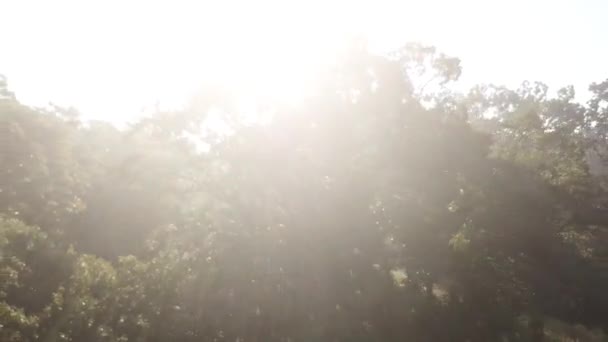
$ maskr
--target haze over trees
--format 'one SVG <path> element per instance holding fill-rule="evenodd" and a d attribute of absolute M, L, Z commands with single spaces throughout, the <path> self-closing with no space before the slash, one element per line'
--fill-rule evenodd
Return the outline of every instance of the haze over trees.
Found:
<path fill-rule="evenodd" d="M 219 89 L 207 89 L 184 110 L 158 113 L 121 130 L 105 122 L 82 122 L 74 111 L 58 108 L 31 108 L 19 102 L 4 78 L 0 78 L 0 341 L 546 341 L 605 341 L 608 324 L 608 191 L 606 180 L 608 120 L 608 80 L 590 85 L 591 97 L 587 103 L 577 103 L 573 87 L 561 88 L 554 97 L 542 83 L 525 83 L 516 89 L 482 84 L 463 94 L 446 87 L 461 75 L 460 61 L 421 44 L 410 44 L 388 57 L 369 53 L 364 44 L 354 43 L 337 63 L 325 71 L 314 92 L 295 104 L 257 103 L 254 120 L 246 120 L 236 97 Z M 209 116 L 221 117 L 223 130 L 210 128 Z"/>

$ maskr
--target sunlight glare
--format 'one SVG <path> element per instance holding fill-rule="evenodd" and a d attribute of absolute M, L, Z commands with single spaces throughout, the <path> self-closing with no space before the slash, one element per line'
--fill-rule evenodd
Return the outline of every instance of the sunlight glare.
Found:
<path fill-rule="evenodd" d="M 574 60 L 578 53 L 593 43 L 602 32 L 581 22 L 583 35 L 558 22 L 557 15 L 549 17 L 543 32 L 552 32 L 545 40 L 554 46 L 543 54 L 537 47 L 537 40 L 526 25 L 511 25 L 514 17 L 519 22 L 535 22 L 534 16 L 549 0 L 531 4 L 522 0 L 493 4 L 478 0 L 451 1 L 447 0 L 389 0 L 285 1 L 271 0 L 255 1 L 133 0 L 129 1 L 111 0 L 96 2 L 72 0 L 0 0 L 3 16 L 0 22 L 0 31 L 9 33 L 3 39 L 0 68 L 21 100 L 31 105 L 44 106 L 51 101 L 63 107 L 75 106 L 88 119 L 102 119 L 118 123 L 132 120 L 158 109 L 176 109 L 184 105 L 207 84 L 218 85 L 257 99 L 270 99 L 290 102 L 298 100 L 322 70 L 319 66 L 331 60 L 342 38 L 352 34 L 360 34 L 367 38 L 371 51 L 383 53 L 398 48 L 408 41 L 418 41 L 434 45 L 447 54 L 463 58 L 464 73 L 459 83 L 462 89 L 489 79 L 515 87 L 526 77 L 532 80 L 545 80 L 556 85 L 566 85 L 565 80 L 585 87 L 595 74 L 591 65 L 603 67 L 608 48 L 587 55 L 590 62 L 555 73 L 555 69 Z M 570 13 L 568 5 L 551 3 L 561 14 Z M 563 49 L 562 39 L 572 45 L 573 49 Z M 478 15 L 472 8 L 483 10 L 484 15 Z M 520 53 L 535 50 L 537 54 Z"/>

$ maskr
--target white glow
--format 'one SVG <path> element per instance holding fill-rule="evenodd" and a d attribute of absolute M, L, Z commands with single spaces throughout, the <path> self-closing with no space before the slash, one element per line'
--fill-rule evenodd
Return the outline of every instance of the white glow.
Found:
<path fill-rule="evenodd" d="M 462 58 L 464 66 L 463 83 L 490 82 L 516 84 L 527 78 L 546 81 L 556 86 L 572 83 L 580 87 L 608 76 L 608 49 L 602 41 L 607 31 L 600 16 L 602 4 L 571 6 L 572 2 L 542 0 L 532 3 L 523 0 L 494 2 L 481 0 L 337 1 L 310 0 L 306 1 L 193 1 L 115 0 L 107 1 L 63 0 L 0 0 L 0 32 L 4 33 L 0 47 L 0 72 L 8 76 L 11 87 L 24 102 L 40 105 L 53 101 L 61 105 L 74 105 L 89 117 L 121 121 L 137 115 L 144 107 L 152 107 L 158 102 L 165 107 L 177 106 L 185 101 L 205 82 L 228 84 L 253 96 L 272 96 L 284 99 L 297 97 L 321 62 L 331 55 L 341 37 L 349 33 L 362 33 L 368 37 L 371 47 L 379 51 L 389 50 L 411 40 L 420 40 L 436 45 L 442 50 Z"/>

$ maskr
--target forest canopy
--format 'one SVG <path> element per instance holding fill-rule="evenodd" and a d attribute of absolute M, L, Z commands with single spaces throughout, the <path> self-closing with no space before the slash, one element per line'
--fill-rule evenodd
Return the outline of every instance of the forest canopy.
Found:
<path fill-rule="evenodd" d="M 580 104 L 572 86 L 551 92 L 546 84 L 525 82 L 517 90 L 486 83 L 463 93 L 449 87 L 461 76 L 461 61 L 422 44 L 410 44 L 390 55 L 372 54 L 364 44 L 354 43 L 318 79 L 313 92 L 297 103 L 256 102 L 254 119 L 242 112 L 238 97 L 217 87 L 204 90 L 184 110 L 162 111 L 120 129 L 107 122 L 82 120 L 75 111 L 59 107 L 36 108 L 20 103 L 4 77 L 0 79 L 0 341 L 553 341 L 606 341 L 608 326 L 608 198 L 607 190 L 608 80 L 589 85 L 590 100 Z M 208 123 L 221 121 L 221 130 Z"/>

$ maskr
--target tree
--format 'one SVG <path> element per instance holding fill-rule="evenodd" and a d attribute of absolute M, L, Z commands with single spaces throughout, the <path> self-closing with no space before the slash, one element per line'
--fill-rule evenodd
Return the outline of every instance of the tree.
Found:
<path fill-rule="evenodd" d="M 607 329 L 607 297 L 602 291 L 608 279 L 604 268 L 605 192 L 603 176 L 589 169 L 590 152 L 602 156 L 605 86 L 593 84 L 594 98 L 586 105 L 575 103 L 573 88 L 563 88 L 554 99 L 547 96 L 546 85 L 525 83 L 519 90 L 480 85 L 467 94 L 454 93 L 448 86 L 460 76 L 460 62 L 423 45 L 411 44 L 389 57 L 370 54 L 362 42 L 355 42 L 326 74 L 309 98 L 295 105 L 263 103 L 256 110 L 271 121 L 257 124 L 239 122 L 236 98 L 220 92 L 204 94 L 189 108 L 145 119 L 122 131 L 103 123 L 84 124 L 64 109 L 49 111 L 23 106 L 0 84 L 0 111 L 12 137 L 1 162 L 8 167 L 1 177 L 0 265 L 8 288 L 0 294 L 0 322 L 4 339 L 19 341 L 235 341 L 400 341 L 535 341 L 568 335 L 602 339 L 604 334 L 574 324 Z M 229 133 L 209 132 L 206 119 L 210 112 L 221 115 Z M 204 142 L 207 152 L 196 150 Z"/>

